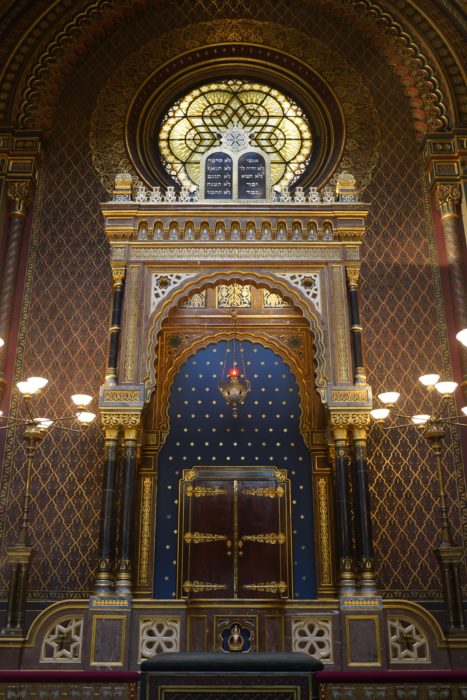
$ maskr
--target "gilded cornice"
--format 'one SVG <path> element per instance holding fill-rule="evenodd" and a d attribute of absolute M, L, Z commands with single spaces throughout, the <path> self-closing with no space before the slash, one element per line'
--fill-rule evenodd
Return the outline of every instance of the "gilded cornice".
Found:
<path fill-rule="evenodd" d="M 0 106 L 0 118 L 14 118 L 21 111 L 20 123 L 34 123 L 35 128 L 49 129 L 53 116 L 53 107 L 47 117 L 45 110 L 41 115 L 41 102 L 48 99 L 55 103 L 65 82 L 66 76 L 82 50 L 89 47 L 102 32 L 102 24 L 105 20 L 106 29 L 129 21 L 132 15 L 142 12 L 145 6 L 150 6 L 149 0 L 122 0 L 118 3 L 102 0 L 76 3 L 69 0 L 56 0 L 44 8 L 38 1 L 34 13 L 28 9 L 30 20 L 26 26 L 24 7 L 20 13 L 22 30 L 15 35 L 17 20 L 11 32 L 18 40 L 5 63 L 1 80 L 5 97 Z M 365 32 L 374 35 L 379 46 L 392 47 L 392 56 L 385 52 L 391 66 L 400 75 L 400 67 L 406 65 L 403 55 L 406 43 L 415 47 L 414 62 L 419 64 L 419 78 L 414 87 L 426 85 L 426 76 L 430 82 L 433 72 L 424 57 L 423 46 L 426 54 L 430 46 L 435 47 L 437 59 L 448 80 L 452 76 L 452 90 L 457 93 L 457 101 L 461 105 L 463 80 L 455 79 L 456 74 L 462 78 L 462 56 L 455 55 L 462 50 L 462 39 L 456 19 L 449 4 L 444 15 L 439 8 L 440 0 L 436 3 L 404 0 L 389 3 L 383 0 L 378 3 L 367 0 L 335 0 L 325 3 L 325 9 L 340 17 L 344 15 Z M 13 105 L 14 94 L 25 97 L 20 110 L 19 104 Z M 394 66 L 395 50 L 402 59 Z M 316 0 L 312 4 L 322 7 L 324 0 Z M 454 25 L 445 18 L 453 18 Z M 392 15 L 397 12 L 398 22 Z"/>

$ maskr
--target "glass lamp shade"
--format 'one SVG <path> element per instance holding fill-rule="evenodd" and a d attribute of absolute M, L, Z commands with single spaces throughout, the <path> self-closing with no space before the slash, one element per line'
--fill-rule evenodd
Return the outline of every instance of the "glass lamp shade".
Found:
<path fill-rule="evenodd" d="M 33 386 L 29 381 L 19 381 L 16 385 L 18 389 L 22 394 L 26 396 L 30 396 L 35 393 L 38 389 Z"/>
<path fill-rule="evenodd" d="M 71 396 L 71 399 L 75 405 L 80 406 L 87 406 L 91 402 L 93 397 L 89 395 L 83 394 L 76 394 Z"/>
<path fill-rule="evenodd" d="M 86 411 L 82 411 L 78 413 L 77 412 L 76 417 L 78 421 L 84 424 L 89 424 L 95 419 L 96 415 L 94 413 Z"/>
<path fill-rule="evenodd" d="M 374 409 L 370 411 L 370 414 L 373 419 L 377 421 L 384 421 L 388 416 L 390 412 L 391 411 L 387 408 L 377 408 L 379 409 Z"/>
<path fill-rule="evenodd" d="M 428 387 L 432 387 L 439 381 L 440 377 L 439 375 L 433 373 L 429 374 L 423 375 L 419 377 L 419 381 L 425 386 Z"/>
<path fill-rule="evenodd" d="M 388 391 L 390 392 L 385 392 L 378 394 L 378 397 L 381 402 L 386 405 L 392 405 L 396 403 L 400 396 L 400 393 L 396 392 L 394 392 Z"/>
<path fill-rule="evenodd" d="M 417 415 L 412 415 L 411 419 L 414 425 L 421 426 L 426 424 L 430 419 L 430 415 L 424 414 L 419 414 Z"/>
<path fill-rule="evenodd" d="M 456 334 L 456 338 L 465 346 L 467 347 L 467 328 L 464 328 Z"/>
<path fill-rule="evenodd" d="M 42 377 L 28 377 L 27 382 L 33 386 L 34 388 L 35 386 L 35 391 L 39 391 L 40 390 L 46 386 L 48 382 L 48 380 Z"/>
<path fill-rule="evenodd" d="M 456 382 L 450 381 L 443 381 L 435 384 L 436 389 L 441 395 L 446 396 L 453 394 L 456 389 L 458 385 Z"/>

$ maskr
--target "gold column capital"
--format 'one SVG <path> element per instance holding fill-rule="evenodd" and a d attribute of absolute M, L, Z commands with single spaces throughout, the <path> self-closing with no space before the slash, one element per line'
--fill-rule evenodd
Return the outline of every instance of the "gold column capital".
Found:
<path fill-rule="evenodd" d="M 362 427 L 358 427 L 354 426 L 352 428 L 352 438 L 354 442 L 366 443 L 367 435 L 367 430 L 366 426 Z"/>
<path fill-rule="evenodd" d="M 7 181 L 7 196 L 10 201 L 11 199 L 12 214 L 16 214 L 25 215 L 33 200 L 34 194 L 34 189 L 32 183 L 28 180 L 19 180 Z"/>
<path fill-rule="evenodd" d="M 109 442 L 116 441 L 118 440 L 119 432 L 119 427 L 109 427 L 105 426 L 104 431 L 105 438 L 105 442 Z"/>
<path fill-rule="evenodd" d="M 360 271 L 360 267 L 353 267 L 355 266 L 350 267 L 346 266 L 346 270 L 347 282 L 350 289 L 358 290 L 359 285 Z"/>
<path fill-rule="evenodd" d="M 438 183 L 435 188 L 435 199 L 436 205 L 440 212 L 442 218 L 456 216 L 458 215 L 457 210 L 457 205 L 460 201 L 461 197 L 461 189 L 459 183 Z"/>
<path fill-rule="evenodd" d="M 137 441 L 138 433 L 138 428 L 136 427 L 125 427 L 124 430 L 124 437 L 123 435 L 124 442 L 127 441 Z"/>
<path fill-rule="evenodd" d="M 112 264 L 112 271 L 113 283 L 114 287 L 120 286 L 122 284 L 125 277 L 126 270 L 125 266 Z"/>

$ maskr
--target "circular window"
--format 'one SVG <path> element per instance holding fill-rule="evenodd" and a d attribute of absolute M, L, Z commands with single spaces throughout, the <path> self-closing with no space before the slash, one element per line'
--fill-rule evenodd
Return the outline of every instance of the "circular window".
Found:
<path fill-rule="evenodd" d="M 200 178 L 200 161 L 206 151 L 221 144 L 223 133 L 236 126 L 250 133 L 250 143 L 269 155 L 271 162 L 271 179 L 273 187 L 290 186 L 302 176 L 312 156 L 312 132 L 309 121 L 301 108 L 289 97 L 278 90 L 267 85 L 243 79 L 234 79 L 220 82 L 211 82 L 192 90 L 174 103 L 162 118 L 157 144 L 163 166 L 172 179 L 191 190 L 198 185 Z"/>

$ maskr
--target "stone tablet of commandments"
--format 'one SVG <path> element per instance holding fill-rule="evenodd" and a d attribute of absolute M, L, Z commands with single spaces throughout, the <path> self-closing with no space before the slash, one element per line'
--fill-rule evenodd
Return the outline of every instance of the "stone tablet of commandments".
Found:
<path fill-rule="evenodd" d="M 200 200 L 248 201 L 269 201 L 271 192 L 270 157 L 260 149 L 250 145 L 250 133 L 237 127 L 233 127 L 222 134 L 222 141 L 221 145 L 208 150 L 201 160 L 200 187 Z"/>
<path fill-rule="evenodd" d="M 217 151 L 207 156 L 205 163 L 205 186 L 204 199 L 232 199 L 233 195 L 233 175 L 232 160 L 231 156 L 221 151 Z"/>
<path fill-rule="evenodd" d="M 238 161 L 238 199 L 266 199 L 266 165 L 265 158 L 260 153 L 252 152 L 248 152 L 241 155 Z"/>

